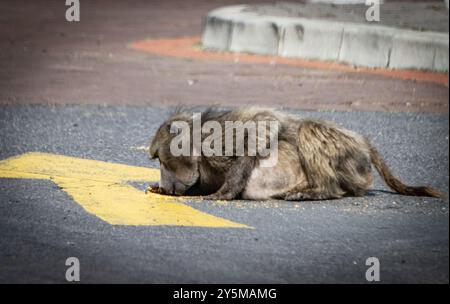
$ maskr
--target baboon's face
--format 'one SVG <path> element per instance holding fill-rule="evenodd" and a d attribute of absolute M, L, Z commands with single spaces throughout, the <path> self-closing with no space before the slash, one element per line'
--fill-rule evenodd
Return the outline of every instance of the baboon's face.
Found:
<path fill-rule="evenodd" d="M 188 157 L 173 157 L 166 159 L 159 157 L 161 177 L 159 186 L 163 193 L 173 195 L 184 195 L 191 187 L 195 185 L 199 177 L 198 169 L 196 163 L 189 160 Z"/>
<path fill-rule="evenodd" d="M 150 157 L 153 159 L 158 159 L 160 163 L 160 169 L 161 177 L 159 185 L 160 190 L 165 194 L 174 195 L 184 195 L 190 188 L 194 186 L 199 178 L 199 170 L 196 158 L 192 156 L 173 156 L 170 150 L 170 145 L 171 141 L 176 134 L 170 134 L 170 127 L 171 121 L 168 121 L 161 126 L 155 135 L 150 146 Z"/>

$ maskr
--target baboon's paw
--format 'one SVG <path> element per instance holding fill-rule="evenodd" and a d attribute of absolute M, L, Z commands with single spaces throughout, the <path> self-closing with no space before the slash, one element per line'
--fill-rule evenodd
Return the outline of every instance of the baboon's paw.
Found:
<path fill-rule="evenodd" d="M 160 188 L 158 183 L 152 183 L 154 184 L 150 184 L 145 190 L 145 194 L 152 193 L 163 194 L 163 192 L 161 188 Z"/>
<path fill-rule="evenodd" d="M 308 200 L 312 199 L 310 195 L 306 193 L 299 192 L 296 192 L 292 193 L 287 193 L 283 200 L 292 201 Z"/>
<path fill-rule="evenodd" d="M 232 200 L 234 197 L 230 194 L 223 194 L 213 193 L 215 194 L 208 195 L 203 197 L 203 199 L 208 200 Z"/>

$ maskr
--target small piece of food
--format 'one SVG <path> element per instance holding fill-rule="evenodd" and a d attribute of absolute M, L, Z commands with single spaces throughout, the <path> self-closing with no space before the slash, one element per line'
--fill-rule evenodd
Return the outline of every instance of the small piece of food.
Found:
<path fill-rule="evenodd" d="M 161 194 L 162 192 L 161 187 L 160 189 L 159 185 L 155 184 L 156 185 L 149 185 L 145 191 L 145 193 L 154 193 Z"/>

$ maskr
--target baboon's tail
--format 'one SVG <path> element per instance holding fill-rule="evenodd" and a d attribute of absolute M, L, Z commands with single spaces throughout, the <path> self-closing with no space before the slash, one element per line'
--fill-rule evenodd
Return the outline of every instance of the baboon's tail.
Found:
<path fill-rule="evenodd" d="M 400 180 L 393 176 L 388 167 L 376 149 L 368 142 L 368 144 L 370 151 L 370 155 L 371 161 L 374 166 L 385 182 L 390 188 L 403 195 L 416 196 L 441 197 L 441 193 L 435 189 L 426 186 L 414 187 L 408 186 L 402 183 Z"/>

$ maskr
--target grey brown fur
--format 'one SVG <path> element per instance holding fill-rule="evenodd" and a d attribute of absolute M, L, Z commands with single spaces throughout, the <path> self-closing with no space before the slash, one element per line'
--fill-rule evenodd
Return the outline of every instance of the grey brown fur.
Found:
<path fill-rule="evenodd" d="M 267 161 L 267 157 L 255 156 L 184 156 L 174 157 L 169 150 L 170 142 L 174 136 L 169 130 L 172 122 L 182 120 L 190 124 L 192 131 L 192 113 L 180 112 L 174 114 L 160 126 L 150 145 L 150 157 L 159 159 L 161 166 L 161 182 L 150 189 L 155 192 L 172 195 L 206 195 L 206 199 L 220 199 L 229 200 L 237 198 L 253 199 L 315 200 L 340 198 L 344 196 L 363 196 L 373 181 L 372 164 L 376 169 L 388 186 L 398 193 L 406 195 L 439 197 L 439 192 L 429 187 L 412 187 L 404 184 L 392 175 L 389 169 L 377 151 L 368 140 L 360 135 L 329 122 L 310 119 L 301 119 L 268 109 L 254 108 L 246 108 L 229 111 L 219 111 L 209 110 L 202 113 L 202 123 L 211 120 L 218 121 L 224 129 L 224 121 L 270 121 L 274 120 L 279 122 L 278 142 L 278 163 L 273 167 L 262 167 L 262 162 Z M 274 135 L 272 129 L 267 135 L 267 143 Z M 191 145 L 191 152 L 197 148 Z M 203 134 L 202 141 L 207 136 Z"/>

